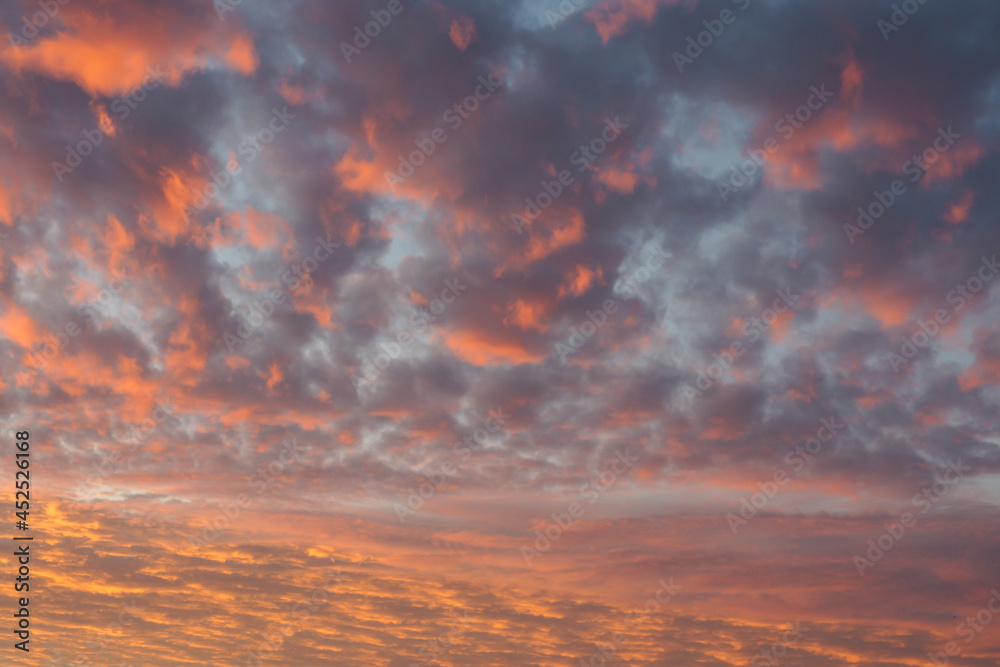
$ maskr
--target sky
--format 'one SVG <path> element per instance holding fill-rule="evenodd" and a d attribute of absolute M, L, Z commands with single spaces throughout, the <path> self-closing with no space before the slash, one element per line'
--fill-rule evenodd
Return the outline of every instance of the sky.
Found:
<path fill-rule="evenodd" d="M 30 592 L 16 594 L 14 546 L 0 554 L 5 665 L 194 665 L 778 667 L 1000 666 L 1000 409 L 1000 224 L 1000 4 L 986 0 L 375 0 L 360 2 L 225 0 L 7 0 L 0 9 L 0 493 L 11 513 L 4 536 L 32 535 Z M 30 431 L 31 506 L 28 530 L 14 528 L 15 442 Z M 30 651 L 14 647 L 19 596 L 30 598 Z"/>

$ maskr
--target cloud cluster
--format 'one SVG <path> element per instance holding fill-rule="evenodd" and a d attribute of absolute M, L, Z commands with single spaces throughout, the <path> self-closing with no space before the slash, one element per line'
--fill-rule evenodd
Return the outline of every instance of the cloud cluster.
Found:
<path fill-rule="evenodd" d="M 773 645 L 792 617 L 810 630 L 782 656 L 782 665 L 917 665 L 954 638 L 953 616 L 977 612 L 993 588 L 997 548 L 981 532 L 996 519 L 1000 342 L 995 282 L 973 277 L 1000 246 L 997 194 L 1000 6 L 988 1 L 911 3 L 660 0 L 381 3 L 68 0 L 26 37 L 39 3 L 27 0 L 1 9 L 0 74 L 0 393 L 3 429 L 37 432 L 50 567 L 38 594 L 52 629 L 39 655 L 55 665 L 84 653 L 86 632 L 103 632 L 127 600 L 138 600 L 136 619 L 101 647 L 139 665 L 228 664 L 277 645 L 268 628 L 342 564 L 351 576 L 275 649 L 274 664 L 410 665 L 431 640 L 450 637 L 440 660 L 472 665 L 551 665 L 588 660 L 621 629 L 625 613 L 669 575 L 684 585 L 683 594 L 614 651 L 634 665 L 743 665 Z M 970 470 L 862 579 L 851 559 L 958 459 Z M 520 553 L 620 452 L 634 451 L 634 465 L 529 568 Z M 727 519 L 832 414 L 845 426 L 797 468 L 734 535 Z M 283 442 L 297 442 L 296 457 L 253 503 L 238 501 L 262 463 L 280 459 Z M 435 472 L 498 405 L 505 419 L 463 464 Z M 165 403 L 171 416 L 124 459 L 114 435 L 139 428 Z M 989 625 L 961 654 L 986 664 L 997 656 Z M 396 516 L 428 470 L 434 477 L 434 500 Z M 231 524 L 208 540 L 202 531 L 221 515 Z M 948 296 L 969 286 L 962 313 Z M 447 632 L 465 610 L 462 635 Z"/>

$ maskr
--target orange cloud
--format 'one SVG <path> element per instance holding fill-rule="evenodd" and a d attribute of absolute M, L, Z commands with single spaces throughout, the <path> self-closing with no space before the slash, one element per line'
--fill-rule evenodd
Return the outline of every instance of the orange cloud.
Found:
<path fill-rule="evenodd" d="M 108 267 L 110 271 L 121 271 L 126 265 L 132 263 L 127 261 L 128 257 L 134 249 L 134 237 L 115 216 L 111 214 L 101 237 L 102 242 L 108 254 Z"/>
<path fill-rule="evenodd" d="M 952 182 L 961 176 L 967 168 L 977 163 L 983 154 L 981 147 L 975 143 L 970 145 L 954 146 L 949 150 L 938 154 L 938 159 L 932 164 L 928 163 L 929 169 L 924 179 L 927 184 L 938 182 Z"/>
<path fill-rule="evenodd" d="M 574 296 L 579 296 L 583 294 L 597 281 L 603 281 L 603 272 L 600 266 L 596 271 L 584 265 L 576 265 L 571 270 L 567 276 L 565 281 L 559 288 L 558 295 L 560 299 L 568 294 Z"/>
<path fill-rule="evenodd" d="M 951 224 L 956 225 L 963 223 L 968 217 L 974 200 L 974 193 L 971 191 L 967 191 L 957 200 L 948 204 L 947 208 L 943 216 L 946 221 Z"/>
<path fill-rule="evenodd" d="M 636 173 L 634 164 L 630 164 L 622 168 L 616 167 L 596 168 L 596 180 L 601 183 L 607 186 L 612 190 L 620 194 L 628 194 L 634 191 L 641 177 Z M 655 179 L 642 179 L 648 183 L 655 184 Z"/>
<path fill-rule="evenodd" d="M 586 235 L 585 224 L 581 213 L 575 209 L 570 209 L 558 219 L 555 211 L 549 209 L 546 216 L 533 221 L 526 252 L 511 256 L 495 271 L 496 275 L 501 275 L 508 269 L 521 269 L 545 258 L 561 249 L 575 245 L 584 239 Z M 547 231 L 542 230 L 543 225 L 550 225 Z"/>
<path fill-rule="evenodd" d="M 449 35 L 452 41 L 459 50 L 465 51 L 476 37 L 475 21 L 470 17 L 462 17 L 452 21 L 449 30 Z"/>
<path fill-rule="evenodd" d="M 908 323 L 913 317 L 913 313 L 917 300 L 916 296 L 900 293 L 875 285 L 856 285 L 851 287 L 843 287 L 831 291 L 824 300 L 823 307 L 830 307 L 838 305 L 849 311 L 854 310 L 859 303 L 864 311 L 881 322 L 883 326 L 893 327 Z"/>
<path fill-rule="evenodd" d="M 3 337 L 16 343 L 22 347 L 30 349 L 39 336 L 41 330 L 32 317 L 14 302 L 4 300 L 3 309 L 0 313 L 0 333 Z"/>
<path fill-rule="evenodd" d="M 503 320 L 504 326 L 515 326 L 526 331 L 531 329 L 543 332 L 549 328 L 545 320 L 547 309 L 537 301 L 530 303 L 518 298 L 514 303 L 508 306 L 507 314 Z"/>
<path fill-rule="evenodd" d="M 346 189 L 357 192 L 378 194 L 387 192 L 389 187 L 384 175 L 386 169 L 375 162 L 367 160 L 361 155 L 361 151 L 356 145 L 352 145 L 333 169 L 335 174 L 341 181 Z"/>
<path fill-rule="evenodd" d="M 157 72 L 168 85 L 177 86 L 186 74 L 213 66 L 224 66 L 244 74 L 250 74 L 256 69 L 257 59 L 251 36 L 235 27 L 236 22 L 228 22 L 222 30 L 197 17 L 187 18 L 179 8 L 169 4 L 105 3 L 102 7 L 92 9 L 77 3 L 68 3 L 59 15 L 68 29 L 24 46 L 9 46 L 0 52 L 0 61 L 16 72 L 27 71 L 58 80 L 71 81 L 93 96 L 115 96 L 152 82 L 150 72 Z"/>
<path fill-rule="evenodd" d="M 856 103 L 860 101 L 861 91 L 864 75 L 863 69 L 852 56 L 851 59 L 845 67 L 841 74 L 841 94 L 844 99 Z"/>
<path fill-rule="evenodd" d="M 162 167 L 157 174 L 147 177 L 157 194 L 149 205 L 152 215 L 140 215 L 138 219 L 140 227 L 147 236 L 173 246 L 183 239 L 188 239 L 198 246 L 208 246 L 208 234 L 206 229 L 194 223 L 190 217 L 197 194 L 203 192 L 208 181 L 185 164 L 184 167 Z"/>
<path fill-rule="evenodd" d="M 585 19 L 594 25 L 604 44 L 608 43 L 611 38 L 625 33 L 629 24 L 639 20 L 651 25 L 660 5 L 675 5 L 680 4 L 681 0 L 606 0 L 584 14 Z"/>
<path fill-rule="evenodd" d="M 290 243 L 294 237 L 292 229 L 289 223 L 281 218 L 272 214 L 261 213 L 250 207 L 245 210 L 232 213 L 227 219 L 227 223 L 238 232 L 243 241 L 251 247 L 257 250 L 270 249 L 278 249 L 285 243 Z"/>
<path fill-rule="evenodd" d="M 520 341 L 513 337 L 505 337 L 501 332 L 491 331 L 458 330 L 446 332 L 444 336 L 445 346 L 458 358 L 477 366 L 485 366 L 503 364 L 537 363 L 548 355 L 527 350 Z"/>
<path fill-rule="evenodd" d="M 8 226 L 12 226 L 10 193 L 2 178 L 0 178 L 0 222 Z"/>

